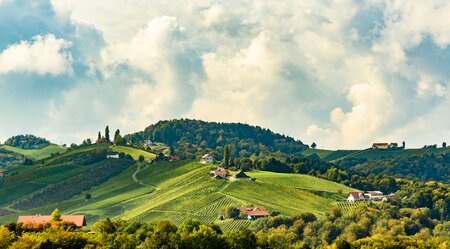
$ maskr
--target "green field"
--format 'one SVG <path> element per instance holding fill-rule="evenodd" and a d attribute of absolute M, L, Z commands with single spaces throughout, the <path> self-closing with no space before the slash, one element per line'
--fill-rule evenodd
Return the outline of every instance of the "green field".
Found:
<path fill-rule="evenodd" d="M 294 215 L 301 212 L 311 212 L 320 217 L 324 217 L 325 213 L 335 204 L 336 196 L 340 196 L 339 192 L 353 190 L 345 186 L 310 176 L 289 174 L 282 174 L 258 171 L 249 173 L 257 181 L 241 180 L 232 182 L 227 180 L 215 180 L 208 174 L 210 166 L 192 161 L 174 161 L 176 162 L 142 163 L 136 163 L 115 176 L 99 184 L 60 202 L 56 205 L 50 203 L 24 211 L 12 210 L 17 213 L 0 216 L 0 223 L 16 220 L 19 214 L 49 213 L 56 208 L 67 214 L 83 213 L 87 216 L 88 225 L 92 225 L 97 220 L 103 218 L 123 219 L 141 221 L 148 221 L 166 219 L 178 224 L 188 218 L 195 218 L 207 223 L 216 223 L 226 230 L 240 229 L 249 225 L 251 221 L 243 220 L 218 220 L 220 208 L 229 205 L 238 206 L 252 204 L 266 209 L 271 212 L 276 211 L 286 215 Z M 0 209 L 11 210 L 16 202 L 37 192 L 44 190 L 49 183 L 55 183 L 66 181 L 85 171 L 94 169 L 114 160 L 104 160 L 98 163 L 86 165 L 78 165 L 71 162 L 66 162 L 68 157 L 78 158 L 80 153 L 94 149 L 105 148 L 99 145 L 72 151 L 49 160 L 43 165 L 36 168 L 31 175 L 29 167 L 17 173 L 16 184 L 0 186 L 0 192 L 9 197 L 0 202 Z M 87 194 L 91 195 L 90 199 L 86 198 Z M 330 195 L 320 193 L 332 193 Z"/>
<path fill-rule="evenodd" d="M 144 156 L 145 160 L 148 161 L 151 159 L 155 158 L 156 156 L 155 154 L 142 150 L 136 148 L 125 146 L 111 146 L 111 150 L 115 152 L 123 153 L 128 154 L 132 156 L 134 160 L 138 160 L 138 159 L 140 155 Z"/>
<path fill-rule="evenodd" d="M 67 150 L 66 149 L 62 147 L 57 145 L 52 144 L 40 149 L 27 150 L 19 148 L 6 145 L 1 146 L 0 148 L 14 152 L 20 154 L 24 154 L 22 155 L 28 156 L 36 160 L 39 160 L 50 157 L 52 154 L 63 153 Z"/>

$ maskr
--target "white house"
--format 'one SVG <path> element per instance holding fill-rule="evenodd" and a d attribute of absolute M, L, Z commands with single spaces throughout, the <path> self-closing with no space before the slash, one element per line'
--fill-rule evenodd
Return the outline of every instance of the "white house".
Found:
<path fill-rule="evenodd" d="M 382 192 L 380 191 L 366 191 L 364 195 L 370 200 L 375 201 L 380 201 L 382 200 L 384 196 Z"/>
<path fill-rule="evenodd" d="M 109 159 L 119 159 L 119 154 L 117 153 L 118 154 L 111 155 L 107 155 L 106 158 Z"/>
<path fill-rule="evenodd" d="M 207 154 L 203 155 L 201 158 L 201 162 L 204 163 L 213 163 L 214 161 L 213 157 L 211 155 Z"/>
<path fill-rule="evenodd" d="M 364 192 L 350 192 L 347 197 L 347 201 L 349 202 L 366 201 L 367 199 L 364 194 Z"/>

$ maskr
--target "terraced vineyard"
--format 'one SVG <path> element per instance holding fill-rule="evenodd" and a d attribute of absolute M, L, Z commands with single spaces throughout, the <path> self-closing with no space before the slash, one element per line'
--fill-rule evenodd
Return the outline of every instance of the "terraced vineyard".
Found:
<path fill-rule="evenodd" d="M 55 207 L 68 214 L 81 213 L 86 215 L 89 225 L 102 218 L 148 221 L 166 219 L 178 224 L 189 218 L 196 218 L 203 222 L 218 224 L 224 230 L 240 229 L 252 223 L 247 220 L 219 220 L 221 207 L 230 205 L 239 206 L 252 204 L 272 212 L 277 211 L 285 215 L 293 215 L 303 212 L 311 212 L 322 218 L 334 202 L 334 196 L 315 194 L 324 192 L 335 194 L 339 191 L 346 191 L 351 189 L 342 185 L 313 177 L 301 175 L 280 174 L 269 172 L 256 172 L 248 173 L 257 181 L 240 180 L 232 182 L 225 180 L 215 180 L 209 174 L 210 165 L 189 161 L 160 162 L 151 164 L 142 163 L 139 168 L 135 165 L 121 168 L 119 174 L 108 179 L 100 180 L 91 185 L 85 183 L 80 190 L 71 187 L 70 195 L 65 195 L 56 191 L 59 185 L 80 174 L 83 179 L 88 177 L 85 172 L 98 169 L 101 174 L 109 175 L 104 170 L 107 162 L 114 163 L 115 159 L 102 159 L 106 163 L 83 165 L 90 156 L 98 157 L 89 150 L 107 150 L 110 146 L 94 145 L 89 149 L 83 148 L 47 159 L 43 164 L 33 168 L 35 173 L 18 172 L 18 178 L 21 183 L 11 187 L 0 188 L 0 193 L 13 190 L 16 195 L 0 201 L 0 209 L 16 208 L 16 214 L 6 213 L 0 215 L 0 222 L 14 221 L 20 213 L 50 213 Z M 54 199 L 45 197 L 50 193 L 59 193 Z M 45 187 L 50 183 L 56 187 Z M 81 179 L 76 178 L 78 182 L 83 183 Z"/>
<path fill-rule="evenodd" d="M 362 205 L 366 206 L 370 205 L 370 202 L 365 201 L 363 202 L 348 202 L 344 201 L 342 202 L 336 202 L 336 206 L 338 206 L 344 212 L 349 212 L 351 211 L 355 208 Z"/>

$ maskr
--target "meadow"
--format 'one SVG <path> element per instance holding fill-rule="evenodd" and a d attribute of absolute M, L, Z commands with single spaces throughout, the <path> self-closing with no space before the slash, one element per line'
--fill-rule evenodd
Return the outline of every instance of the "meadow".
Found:
<path fill-rule="evenodd" d="M 6 145 L 1 146 L 0 148 L 7 150 L 30 157 L 36 160 L 39 160 L 50 157 L 55 154 L 57 154 L 64 153 L 67 149 L 58 145 L 51 144 L 47 146 L 40 149 L 36 149 L 28 150 L 10 146 Z"/>

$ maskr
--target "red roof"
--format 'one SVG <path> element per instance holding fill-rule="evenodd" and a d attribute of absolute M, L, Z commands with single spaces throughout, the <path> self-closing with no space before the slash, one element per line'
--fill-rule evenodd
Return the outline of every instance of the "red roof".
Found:
<path fill-rule="evenodd" d="M 257 207 L 241 207 L 240 210 L 240 212 L 245 214 L 249 216 L 269 216 L 269 212 Z"/>
<path fill-rule="evenodd" d="M 18 219 L 18 223 L 47 223 L 51 221 L 52 217 L 49 215 L 38 215 L 34 216 L 19 216 Z M 81 227 L 86 226 L 86 222 L 85 217 L 84 215 L 62 215 L 60 220 L 67 222 L 74 222 L 77 227 Z"/>
<path fill-rule="evenodd" d="M 358 198 L 359 199 L 361 195 L 365 198 L 364 193 L 362 192 L 350 192 L 349 195 L 351 195 L 355 198 Z"/>
<path fill-rule="evenodd" d="M 217 175 L 226 175 L 227 174 L 226 170 L 216 169 L 218 170 L 214 170 L 214 174 Z"/>
<path fill-rule="evenodd" d="M 390 144 L 386 143 L 373 143 L 374 148 L 376 146 L 387 146 Z"/>
<path fill-rule="evenodd" d="M 203 159 L 204 159 L 210 156 L 209 154 L 206 154 L 201 157 Z"/>

